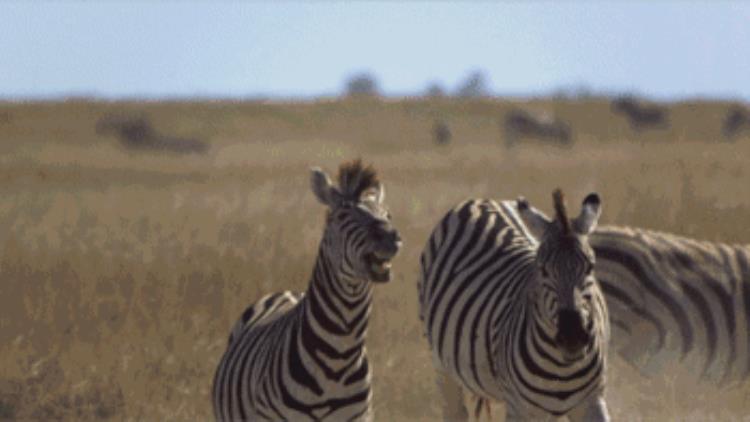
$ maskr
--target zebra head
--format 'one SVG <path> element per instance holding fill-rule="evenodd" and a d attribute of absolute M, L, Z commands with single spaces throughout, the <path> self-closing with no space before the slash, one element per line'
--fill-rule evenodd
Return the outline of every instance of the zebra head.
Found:
<path fill-rule="evenodd" d="M 588 236 L 595 228 L 601 212 L 601 204 L 599 196 L 595 193 L 591 193 L 583 200 L 581 214 L 572 220 L 568 218 L 562 192 L 558 188 L 553 194 L 556 218 L 550 219 L 520 198 L 517 204 L 520 215 L 527 224 L 531 233 L 540 241 L 536 257 L 539 285 L 538 294 L 540 311 L 546 316 L 546 320 L 556 327 L 555 342 L 562 352 L 566 360 L 578 359 L 592 340 L 594 333 L 593 301 L 598 290 L 598 285 L 593 273 L 595 256 L 588 242 Z"/>
<path fill-rule="evenodd" d="M 401 246 L 401 238 L 391 223 L 391 217 L 384 203 L 385 193 L 384 187 L 377 179 L 376 171 L 370 166 L 364 167 L 359 159 L 340 166 L 338 177 L 338 187 L 334 186 L 326 173 L 317 167 L 312 169 L 311 180 L 312 190 L 320 202 L 328 206 L 327 222 L 322 246 L 337 274 L 349 282 L 363 281 L 386 282 L 390 280 L 391 259 L 397 254 Z"/>

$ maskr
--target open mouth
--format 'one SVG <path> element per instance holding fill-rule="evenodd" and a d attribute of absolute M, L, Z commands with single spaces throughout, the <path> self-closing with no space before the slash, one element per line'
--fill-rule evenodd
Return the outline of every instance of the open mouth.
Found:
<path fill-rule="evenodd" d="M 378 252 L 372 252 L 365 255 L 365 261 L 372 280 L 379 282 L 385 282 L 390 280 L 391 261 L 390 261 L 393 256 L 392 254 L 385 254 Z"/>

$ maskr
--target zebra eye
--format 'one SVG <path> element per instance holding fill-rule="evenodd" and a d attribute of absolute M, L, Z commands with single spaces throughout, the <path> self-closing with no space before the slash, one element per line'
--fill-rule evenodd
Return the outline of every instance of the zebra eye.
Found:
<path fill-rule="evenodd" d="M 592 274 L 594 269 L 594 265 L 590 263 L 588 263 L 586 268 L 585 275 L 588 276 Z"/>
<path fill-rule="evenodd" d="M 541 275 L 545 278 L 549 278 L 549 274 L 545 267 L 543 266 L 540 267 Z"/>

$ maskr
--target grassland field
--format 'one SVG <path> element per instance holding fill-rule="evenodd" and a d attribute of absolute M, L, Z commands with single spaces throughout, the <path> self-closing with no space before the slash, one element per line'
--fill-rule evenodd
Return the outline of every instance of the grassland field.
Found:
<path fill-rule="evenodd" d="M 563 187 L 573 207 L 590 191 L 599 191 L 603 200 L 602 224 L 635 225 L 728 243 L 750 242 L 750 136 L 746 134 L 733 143 L 724 142 L 720 128 L 729 103 L 700 101 L 669 104 L 671 127 L 636 134 L 622 116 L 612 114 L 606 99 L 558 100 L 446 100 L 325 100 L 296 103 L 208 101 L 196 102 L 111 102 L 80 100 L 22 103 L 0 102 L 0 420 L 110 420 L 190 421 L 211 419 L 210 383 L 231 326 L 245 306 L 270 290 L 305 289 L 323 226 L 324 210 L 309 191 L 309 167 L 318 165 L 333 173 L 340 162 L 359 156 L 376 166 L 386 186 L 386 199 L 406 245 L 394 262 L 393 282 L 377 286 L 367 345 L 374 373 L 374 406 L 378 421 L 432 421 L 441 416 L 429 354 L 417 317 L 416 283 L 419 253 L 436 221 L 452 206 L 466 197 L 514 198 L 521 194 L 549 213 L 551 190 Z M 614 420 L 750 420 L 750 386 L 722 388 L 697 382 L 690 369 L 676 363 L 656 376 L 647 377 L 614 356 L 608 372 L 608 399 Z M 192 155 L 130 150 L 94 131 L 97 120 L 111 113 L 144 113 L 161 133 L 201 138 L 210 144 L 209 153 Z M 531 141 L 511 151 L 503 146 L 500 120 L 513 105 L 557 114 L 572 125 L 576 144 L 568 150 Z M 445 120 L 453 134 L 450 145 L 434 145 L 431 132 L 435 119 Z M 493 415 L 499 421 L 500 404 Z"/>

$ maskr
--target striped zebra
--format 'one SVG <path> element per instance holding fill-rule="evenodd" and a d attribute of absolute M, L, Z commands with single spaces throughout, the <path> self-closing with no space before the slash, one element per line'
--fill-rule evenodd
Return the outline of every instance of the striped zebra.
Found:
<path fill-rule="evenodd" d="M 479 398 L 477 409 L 487 400 L 503 400 L 506 405 L 506 419 L 547 419 L 567 415 L 574 420 L 608 420 L 608 410 L 603 397 L 609 329 L 606 305 L 593 273 L 594 256 L 586 237 L 595 227 L 600 214 L 599 196 L 592 193 L 585 198 L 580 215 L 572 221 L 568 219 L 561 192 L 557 190 L 553 195 L 556 214 L 554 221 L 531 207 L 517 209 L 514 201 L 497 202 L 479 199 L 465 201 L 447 213 L 432 233 L 421 256 L 421 276 L 418 286 L 420 306 L 420 315 L 432 353 L 445 420 L 467 420 L 468 413 L 463 400 L 464 387 Z M 522 217 L 543 234 L 533 238 Z"/>
<path fill-rule="evenodd" d="M 363 167 L 359 160 L 340 166 L 337 189 L 321 169 L 312 169 L 312 189 L 319 201 L 328 206 L 326 225 L 309 285 L 305 293 L 284 292 L 268 295 L 246 309 L 232 330 L 226 351 L 216 371 L 213 384 L 213 405 L 216 419 L 224 421 L 247 420 L 371 420 L 371 375 L 366 354 L 365 342 L 372 297 L 372 282 L 386 282 L 390 280 L 391 260 L 400 249 L 401 242 L 398 232 L 392 227 L 389 213 L 384 204 L 384 189 L 372 167 Z"/>
<path fill-rule="evenodd" d="M 656 371 L 667 361 L 673 361 L 675 357 L 689 363 L 688 368 L 694 368 L 700 378 L 723 384 L 750 379 L 750 247 L 706 242 L 668 234 L 627 227 L 605 227 L 590 236 L 590 242 L 597 256 L 596 270 L 608 303 L 617 340 L 613 342 L 613 349 L 647 375 Z"/>
<path fill-rule="evenodd" d="M 534 113 L 520 109 L 513 109 L 506 114 L 503 123 L 503 127 L 505 134 L 505 143 L 506 147 L 511 148 L 518 144 L 523 138 L 532 138 L 549 143 L 551 145 L 556 145 L 566 147 L 570 147 L 573 142 L 572 132 L 569 124 L 552 115 L 545 113 Z"/>
<path fill-rule="evenodd" d="M 744 381 L 750 378 L 750 245 L 731 245 L 701 241 L 671 234 L 629 227 L 606 226 L 599 228 L 588 237 L 596 256 L 596 273 L 608 305 L 613 334 L 611 348 L 647 376 L 654 374 L 669 361 L 680 360 L 700 378 L 724 385 L 733 382 Z"/>

